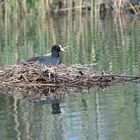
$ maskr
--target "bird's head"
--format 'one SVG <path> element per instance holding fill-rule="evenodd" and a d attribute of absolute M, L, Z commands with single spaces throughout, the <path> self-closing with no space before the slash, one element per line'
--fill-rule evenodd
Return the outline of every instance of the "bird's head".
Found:
<path fill-rule="evenodd" d="M 57 44 L 55 45 L 53 45 L 52 48 L 52 52 L 54 51 L 58 52 L 63 51 L 65 50 L 60 46 L 62 45 Z"/>

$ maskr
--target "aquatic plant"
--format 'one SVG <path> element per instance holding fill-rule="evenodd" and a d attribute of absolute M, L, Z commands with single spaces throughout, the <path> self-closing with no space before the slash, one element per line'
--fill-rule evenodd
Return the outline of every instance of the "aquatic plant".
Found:
<path fill-rule="evenodd" d="M 95 1 L 89 0 L 90 1 L 82 0 L 35 0 L 37 1 L 31 0 L 2 0 L 1 2 L 0 0 L 0 5 L 1 17 L 2 15 L 6 15 L 11 16 L 11 15 L 15 16 L 17 15 L 19 16 L 36 15 L 43 15 L 47 13 L 49 14 L 51 13 L 66 12 L 77 11 L 81 13 L 82 10 L 86 11 L 90 10 L 91 12 L 95 11 L 94 12 L 98 11 L 99 13 L 99 9 L 95 7 L 97 6 L 100 7 L 100 4 L 104 3 L 104 4 L 109 6 L 106 6 L 114 9 L 112 10 L 115 10 L 117 12 L 126 8 L 127 7 L 134 10 L 136 13 L 135 7 L 133 6 L 135 3 L 135 1 L 130 2 L 129 0 L 118 0 L 112 1 L 114 0 L 109 0 L 105 2 L 100 1 L 96 0 Z"/>

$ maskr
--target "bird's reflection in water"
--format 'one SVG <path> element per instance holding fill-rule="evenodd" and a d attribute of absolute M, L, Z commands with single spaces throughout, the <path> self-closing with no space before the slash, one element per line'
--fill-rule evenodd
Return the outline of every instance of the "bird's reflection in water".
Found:
<path fill-rule="evenodd" d="M 45 97 L 36 100 L 32 100 L 31 97 L 29 100 L 35 103 L 40 104 L 51 104 L 52 112 L 52 114 L 60 114 L 61 112 L 60 103 L 61 103 L 64 96 L 60 94 L 63 94 L 59 92 L 58 88 L 54 87 L 46 87 L 48 88 L 44 88 L 41 92 L 40 94 L 43 94 L 41 95 Z"/>
<path fill-rule="evenodd" d="M 59 103 L 60 102 L 53 104 L 52 105 L 52 114 L 57 114 L 61 113 L 61 109 Z"/>
<path fill-rule="evenodd" d="M 63 102 L 65 94 L 67 93 L 67 88 L 51 87 L 34 86 L 25 87 L 27 86 L 19 87 L 13 87 L 9 86 L 11 87 L 0 88 L 1 92 L 1 93 L 5 94 L 9 96 L 12 96 L 17 99 L 26 99 L 36 104 L 50 104 L 52 109 L 52 114 L 57 114 L 61 113 L 60 103 Z"/>

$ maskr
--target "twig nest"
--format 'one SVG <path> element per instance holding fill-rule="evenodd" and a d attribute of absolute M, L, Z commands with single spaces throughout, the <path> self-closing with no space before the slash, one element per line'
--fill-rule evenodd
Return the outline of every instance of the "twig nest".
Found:
<path fill-rule="evenodd" d="M 6 66 L 0 70 L 0 85 L 7 84 L 12 85 L 10 84 L 15 84 L 16 86 L 25 85 L 37 85 L 37 84 L 41 85 L 63 86 L 61 85 L 70 86 L 84 86 L 91 85 L 94 83 L 90 84 L 90 78 L 94 76 L 99 74 L 93 72 L 89 67 L 83 67 L 79 65 L 75 65 L 71 66 L 64 65 L 52 66 L 48 66 L 44 64 L 34 63 L 26 63 L 28 64 L 14 65 L 10 65 Z"/>

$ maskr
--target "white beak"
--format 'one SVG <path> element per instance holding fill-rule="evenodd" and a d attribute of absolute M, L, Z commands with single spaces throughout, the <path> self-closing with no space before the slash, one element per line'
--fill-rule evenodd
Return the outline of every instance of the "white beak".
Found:
<path fill-rule="evenodd" d="M 61 51 L 65 51 L 61 46 L 60 44 L 59 46 Z"/>

